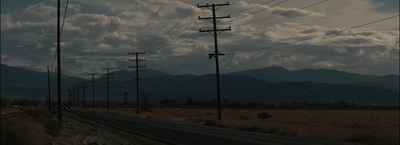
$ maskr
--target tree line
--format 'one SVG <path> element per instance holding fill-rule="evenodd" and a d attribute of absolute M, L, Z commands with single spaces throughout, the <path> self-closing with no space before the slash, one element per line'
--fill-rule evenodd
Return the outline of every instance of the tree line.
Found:
<path fill-rule="evenodd" d="M 299 110 L 398 110 L 400 106 L 382 106 L 367 104 L 359 104 L 352 102 L 346 102 L 342 100 L 338 102 L 299 102 L 295 101 L 288 103 L 272 104 L 268 104 L 260 101 L 254 102 L 249 101 L 244 103 L 239 101 L 232 102 L 226 99 L 221 102 L 221 107 L 228 109 L 276 109 Z M 167 98 L 160 101 L 159 106 L 161 108 L 185 108 L 206 109 L 217 108 L 217 101 L 215 100 L 205 101 L 207 100 L 194 100 L 188 97 L 185 102 L 173 99 Z"/>
<path fill-rule="evenodd" d="M 294 101 L 289 103 L 272 104 L 268 104 L 260 101 L 254 102 L 249 102 L 231 101 L 227 99 L 221 100 L 221 107 L 227 109 L 248 109 L 261 110 L 265 109 L 269 110 L 273 109 L 292 110 L 398 110 L 400 106 L 382 106 L 367 104 L 359 104 L 352 102 L 347 102 L 342 100 L 337 102 L 298 102 Z M 142 95 L 140 106 L 144 111 L 149 111 L 153 108 L 177 108 L 200 109 L 212 109 L 216 108 L 218 104 L 216 100 L 194 100 L 187 96 L 186 101 L 175 100 L 177 99 L 166 98 L 162 100 L 157 103 L 151 103 L 150 98 L 150 94 L 143 93 L 146 95 Z M 47 105 L 43 102 L 39 102 L 29 99 L 23 98 L 11 100 L 5 97 L 1 97 L 1 107 L 22 106 L 28 106 Z M 136 102 L 128 102 L 126 98 L 122 101 L 115 100 L 109 103 L 112 109 L 119 108 L 127 108 L 136 107 Z M 96 107 L 106 107 L 106 102 L 96 101 Z M 88 107 L 92 105 L 91 103 L 87 103 Z"/>

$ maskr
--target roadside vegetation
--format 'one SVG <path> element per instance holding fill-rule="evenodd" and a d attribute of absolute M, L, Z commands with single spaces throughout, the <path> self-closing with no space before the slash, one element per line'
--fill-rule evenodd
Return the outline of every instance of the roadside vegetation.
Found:
<path fill-rule="evenodd" d="M 103 109 L 86 109 L 93 111 L 113 113 L 150 119 L 179 122 L 186 122 L 204 125 L 229 128 L 234 129 L 287 136 L 291 136 L 321 140 L 349 142 L 376 145 L 380 144 L 385 145 L 399 145 L 399 113 L 398 106 L 386 106 L 364 105 L 349 103 L 343 101 L 337 102 L 315 102 L 311 103 L 305 102 L 297 102 L 277 104 L 266 104 L 259 102 L 250 102 L 246 103 L 223 101 L 222 121 L 217 121 L 216 101 L 198 101 L 187 98 L 186 103 L 171 99 L 164 99 L 157 105 L 152 105 L 151 111 L 140 110 L 140 114 L 136 114 L 136 108 L 120 107 L 115 107 L 109 110 Z"/>
<path fill-rule="evenodd" d="M 153 108 L 151 112 L 143 112 L 136 114 L 134 108 L 120 108 L 115 110 L 90 109 L 88 110 L 103 112 L 113 113 L 150 119 L 179 122 L 186 122 L 205 125 L 257 132 L 286 136 L 290 136 L 315 139 L 320 140 L 337 141 L 359 143 L 373 145 L 399 145 L 399 111 L 393 110 L 304 110 L 246 110 L 226 109 L 222 110 L 222 121 L 217 121 L 217 111 L 209 109 L 157 108 Z M 260 117 L 264 115 L 268 117 Z"/>
<path fill-rule="evenodd" d="M 90 107 L 78 109 L 93 111 L 112 113 L 149 119 L 179 122 L 183 122 L 241 130 L 286 136 L 291 136 L 321 140 L 359 143 L 373 145 L 396 145 L 400 144 L 399 123 L 399 106 L 382 106 L 355 104 L 342 101 L 338 102 L 296 102 L 277 104 L 265 104 L 261 102 L 249 102 L 245 103 L 237 102 L 231 102 L 228 100 L 222 100 L 222 121 L 217 121 L 216 101 L 193 100 L 188 97 L 185 103 L 172 99 L 164 99 L 157 104 L 151 103 L 148 93 L 147 98 L 140 102 L 140 113 L 136 115 L 136 102 L 122 102 L 114 101 L 108 111 L 105 106 L 96 106 L 96 110 Z M 26 108 L 18 113 L 13 113 L 3 114 L 3 108 L 1 118 L 1 144 L 49 144 L 45 136 L 57 136 L 62 125 L 58 123 L 52 115 L 44 109 Z M 4 104 L 2 98 L 2 107 L 5 106 L 9 108 L 14 105 L 24 104 L 34 106 L 35 104 L 27 99 L 10 101 L 6 100 Z M 72 106 L 72 110 L 79 108 Z"/>
<path fill-rule="evenodd" d="M 62 124 L 58 122 L 58 120 L 50 114 L 50 112 L 42 108 L 27 107 L 25 108 L 17 108 L 17 111 L 11 111 L 11 113 L 3 113 L 3 109 L 6 110 L 12 110 L 9 108 L 2 108 L 1 121 L 1 145 L 28 145 L 37 144 L 43 145 L 50 144 L 48 138 L 49 136 L 56 137 L 60 132 L 63 128 Z"/>

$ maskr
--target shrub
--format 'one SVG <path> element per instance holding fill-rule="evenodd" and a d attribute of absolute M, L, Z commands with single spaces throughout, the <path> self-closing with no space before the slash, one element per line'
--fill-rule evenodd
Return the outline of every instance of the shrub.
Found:
<path fill-rule="evenodd" d="M 46 133 L 47 133 L 53 136 L 57 136 L 59 133 L 63 128 L 62 123 L 61 123 L 57 120 L 52 119 L 52 120 L 46 122 L 45 127 L 47 128 L 45 129 Z"/>
<path fill-rule="evenodd" d="M 261 112 L 263 113 L 258 113 L 257 116 L 258 119 L 267 119 L 273 117 L 267 112 Z"/>

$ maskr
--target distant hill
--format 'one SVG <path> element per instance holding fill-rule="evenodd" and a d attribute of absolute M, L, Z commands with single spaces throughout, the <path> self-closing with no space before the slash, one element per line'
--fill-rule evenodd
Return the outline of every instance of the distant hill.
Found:
<path fill-rule="evenodd" d="M 2 64 L 1 84 L 2 82 L 2 95 L 9 96 L 17 95 L 18 96 L 25 97 L 33 95 L 42 97 L 47 95 L 48 81 L 47 76 L 47 72 L 37 72 L 22 68 L 14 67 Z M 66 75 L 62 75 L 62 89 L 65 90 L 68 88 L 78 84 L 86 80 L 81 78 L 68 76 Z M 55 92 L 57 83 L 56 73 L 51 73 L 51 87 L 53 92 Z"/>
<path fill-rule="evenodd" d="M 368 104 L 391 105 L 398 104 L 399 98 L 399 93 L 395 91 L 375 87 L 354 85 L 340 84 L 333 84 L 310 82 L 291 82 L 273 83 L 246 76 L 237 76 L 221 75 L 221 93 L 222 99 L 227 99 L 233 101 L 239 101 L 243 102 L 254 101 L 261 101 L 267 103 L 277 103 L 297 101 L 320 102 L 339 102 L 343 100 L 347 102 L 354 102 L 362 104 Z M 145 79 L 141 81 L 140 85 L 146 92 L 151 94 L 151 99 L 154 101 L 158 101 L 164 98 L 168 98 L 185 101 L 187 97 L 197 100 L 211 100 L 216 99 L 216 94 L 215 75 L 205 75 L 201 76 L 187 75 L 182 75 L 178 76 L 164 76 Z M 133 80 L 128 82 L 115 84 L 113 85 L 120 86 L 112 88 L 112 92 L 116 92 L 114 96 L 122 98 L 121 88 L 131 96 L 136 97 L 136 84 Z M 106 94 L 104 88 L 100 94 Z M 99 84 L 100 86 L 104 86 L 106 84 Z"/>
<path fill-rule="evenodd" d="M 112 82 L 113 81 L 127 81 L 136 79 L 136 71 L 118 70 L 120 71 L 114 71 L 110 73 L 110 78 L 113 78 Z M 169 75 L 168 73 L 163 72 L 150 69 L 140 69 L 139 72 L 139 78 L 142 79 L 155 77 Z M 106 81 L 102 78 L 106 78 L 106 76 L 104 73 L 99 79 L 99 81 Z"/>
<path fill-rule="evenodd" d="M 356 83 L 338 84 L 309 81 L 304 81 L 304 79 L 299 79 L 295 82 L 288 80 L 281 82 L 277 82 L 279 77 L 273 77 L 276 81 L 267 81 L 254 77 L 243 75 L 221 75 L 221 97 L 232 101 L 251 102 L 261 101 L 267 103 L 279 103 L 296 101 L 319 102 L 335 101 L 338 102 L 342 100 L 348 102 L 352 102 L 366 104 L 391 105 L 398 105 L 399 99 L 399 92 L 392 90 L 378 87 L 384 83 L 388 84 L 394 78 L 399 76 L 391 75 L 382 77 L 368 76 L 371 80 L 376 82 L 375 86 L 366 86 Z M 185 101 L 187 97 L 197 100 L 211 100 L 216 99 L 216 90 L 215 75 L 203 75 L 199 76 L 191 75 L 169 75 L 160 71 L 142 69 L 140 73 L 141 78 L 140 83 L 140 91 L 145 90 L 145 92 L 150 94 L 152 102 L 157 102 L 163 99 L 168 98 Z M 30 97 L 34 95 L 43 100 L 47 93 L 47 74 L 5 65 L 2 65 L 2 95 L 7 96 L 11 96 Z M 122 70 L 114 72 L 113 77 L 116 79 L 110 80 L 110 100 L 122 100 L 124 93 L 128 93 L 128 101 L 133 101 L 136 97 L 136 89 L 135 72 Z M 78 86 L 82 87 L 82 83 L 85 82 L 87 87 L 86 95 L 91 97 L 92 85 L 91 80 L 75 77 L 67 77 L 62 79 L 62 90 L 63 100 L 66 100 L 68 93 L 68 89 Z M 106 82 L 103 80 L 99 80 L 94 83 L 96 100 L 105 100 L 106 96 Z M 282 75 L 280 78 L 287 78 L 283 75 L 293 75 L 291 77 L 296 78 L 296 74 L 280 68 L 276 68 L 275 75 Z M 51 91 L 53 98 L 56 94 L 56 78 L 51 78 Z M 332 70 L 328 70 L 328 76 L 337 71 Z M 318 70 L 304 70 L 313 72 Z M 343 71 L 338 73 L 346 74 Z M 341 79 L 340 76 L 335 79 Z M 81 89 L 80 94 L 83 94 Z M 356 74 L 349 74 L 356 76 Z M 364 77 L 360 75 L 357 77 Z"/>
<path fill-rule="evenodd" d="M 36 72 L 22 68 L 15 67 L 11 67 L 7 65 L 1 64 L 2 74 L 1 76 L 2 86 L 7 86 L 14 87 L 18 86 L 19 87 L 45 87 L 48 83 L 44 81 L 38 81 L 41 80 L 46 80 L 47 82 L 47 76 L 44 76 L 42 73 Z"/>
<path fill-rule="evenodd" d="M 291 71 L 285 69 L 280 67 L 272 66 L 267 68 L 247 70 L 243 71 L 233 72 L 228 75 L 240 75 L 249 76 L 260 79 L 270 82 L 302 82 L 307 81 L 324 83 L 335 84 L 346 84 L 363 85 L 376 87 L 394 90 L 399 91 L 399 75 L 374 76 L 376 75 L 363 75 L 352 73 L 348 73 L 343 71 L 323 69 L 306 69 Z"/>

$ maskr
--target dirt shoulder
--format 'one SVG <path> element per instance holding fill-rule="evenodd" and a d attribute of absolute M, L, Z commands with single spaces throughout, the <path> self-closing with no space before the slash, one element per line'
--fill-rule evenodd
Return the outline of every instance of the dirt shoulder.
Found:
<path fill-rule="evenodd" d="M 53 138 L 52 145 L 70 145 L 72 144 L 77 145 L 162 145 L 161 143 L 142 137 L 132 134 L 128 133 L 106 126 L 99 124 L 95 122 L 79 118 L 64 111 L 63 118 L 63 125 L 64 129 L 60 133 L 57 138 Z"/>
<path fill-rule="evenodd" d="M 60 145 L 161 145 L 163 144 L 137 135 L 136 135 L 117 130 L 110 127 L 99 124 L 95 122 L 79 118 L 66 112 L 63 112 L 62 121 L 61 125 L 56 119 L 56 114 L 51 114 L 46 110 L 42 108 L 24 108 L 11 111 L 2 109 L 1 118 L 1 145 L 7 145 L 18 144 L 23 145 L 27 144 Z"/>

